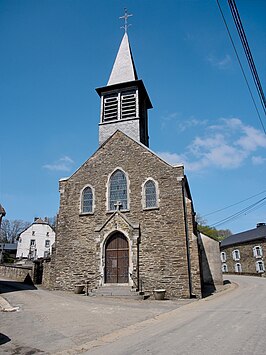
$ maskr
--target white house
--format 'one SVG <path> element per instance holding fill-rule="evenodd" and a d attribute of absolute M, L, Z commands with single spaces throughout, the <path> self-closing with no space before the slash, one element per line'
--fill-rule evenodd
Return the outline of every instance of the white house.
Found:
<path fill-rule="evenodd" d="M 34 222 L 24 231 L 20 234 L 18 240 L 16 257 L 22 259 L 20 258 L 25 258 L 35 260 L 39 258 L 46 258 L 50 255 L 52 250 L 52 246 L 55 241 L 55 233 L 53 229 L 48 222 L 44 221 L 40 218 L 35 218 Z"/>

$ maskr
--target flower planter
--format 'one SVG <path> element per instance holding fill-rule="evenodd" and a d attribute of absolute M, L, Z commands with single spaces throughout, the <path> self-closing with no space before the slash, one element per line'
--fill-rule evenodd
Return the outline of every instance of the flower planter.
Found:
<path fill-rule="evenodd" d="M 84 287 L 86 286 L 82 285 L 75 285 L 74 292 L 76 294 L 80 294 L 84 291 Z"/>
<path fill-rule="evenodd" d="M 165 296 L 165 294 L 166 290 L 164 289 L 158 289 L 153 291 L 155 299 L 156 300 L 164 300 Z"/>

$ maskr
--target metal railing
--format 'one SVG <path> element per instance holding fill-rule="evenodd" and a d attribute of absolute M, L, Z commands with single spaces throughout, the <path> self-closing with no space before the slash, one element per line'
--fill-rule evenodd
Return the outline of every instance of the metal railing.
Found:
<path fill-rule="evenodd" d="M 86 280 L 85 283 L 85 293 L 87 297 L 89 294 L 89 285 L 94 281 L 98 279 L 99 279 L 103 278 L 103 274 L 101 273 L 96 274 L 93 278 L 92 276 L 91 278 Z"/>
<path fill-rule="evenodd" d="M 142 279 L 138 277 L 132 275 L 134 274 L 130 273 L 129 274 L 135 286 L 137 291 L 142 292 L 143 292 L 143 285 L 144 283 Z"/>

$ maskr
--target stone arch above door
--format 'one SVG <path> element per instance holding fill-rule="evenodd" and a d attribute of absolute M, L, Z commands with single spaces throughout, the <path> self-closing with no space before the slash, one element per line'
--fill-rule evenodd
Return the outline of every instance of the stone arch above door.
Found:
<path fill-rule="evenodd" d="M 133 280 L 130 276 L 131 274 L 136 275 L 138 271 L 138 257 L 140 238 L 140 228 L 138 223 L 133 222 L 127 218 L 119 211 L 114 211 L 105 221 L 95 229 L 96 255 L 96 261 L 98 265 L 98 269 L 100 274 L 105 275 L 105 264 L 106 260 L 105 255 L 106 246 L 110 237 L 116 233 L 120 232 L 126 238 L 128 242 L 129 253 L 129 264 L 128 273 L 129 277 L 128 281 L 128 285 L 133 286 L 134 284 Z M 105 276 L 99 280 L 99 286 L 102 286 L 105 282 Z"/>

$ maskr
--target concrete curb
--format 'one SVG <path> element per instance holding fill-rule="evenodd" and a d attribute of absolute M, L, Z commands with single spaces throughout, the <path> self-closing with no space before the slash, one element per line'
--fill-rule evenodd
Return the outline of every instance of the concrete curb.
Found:
<path fill-rule="evenodd" d="M 20 308 L 18 307 L 14 307 L 9 304 L 9 302 L 0 295 L 0 313 L 1 311 L 4 312 L 13 312 L 18 310 Z"/>

